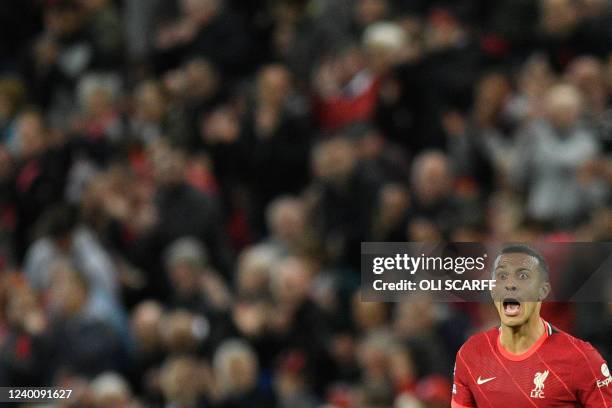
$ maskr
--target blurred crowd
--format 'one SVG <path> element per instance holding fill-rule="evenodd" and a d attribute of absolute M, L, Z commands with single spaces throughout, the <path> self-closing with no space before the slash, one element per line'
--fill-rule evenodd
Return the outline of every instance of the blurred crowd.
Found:
<path fill-rule="evenodd" d="M 360 302 L 360 242 L 365 241 L 591 242 L 612 241 L 612 3 L 602 0 L 3 0 L 0 12 L 0 383 L 4 386 L 56 386 L 75 390 L 69 407 L 348 408 L 448 408 L 454 353 L 471 333 L 498 324 L 495 309 L 485 304 L 438 304 L 427 301 L 393 304 Z M 545 318 L 592 343 L 611 361 L 612 303 L 546 305 Z"/>

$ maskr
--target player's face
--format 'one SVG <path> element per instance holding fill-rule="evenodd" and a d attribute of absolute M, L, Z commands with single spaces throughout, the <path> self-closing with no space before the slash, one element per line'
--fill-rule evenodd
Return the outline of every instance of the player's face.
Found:
<path fill-rule="evenodd" d="M 514 327 L 523 325 L 532 317 L 539 315 L 541 300 L 545 298 L 548 293 L 548 284 L 541 275 L 538 259 L 529 255 L 521 253 L 510 253 L 499 256 L 494 267 L 494 277 L 496 281 L 496 285 L 492 293 L 495 305 L 503 325 Z"/>

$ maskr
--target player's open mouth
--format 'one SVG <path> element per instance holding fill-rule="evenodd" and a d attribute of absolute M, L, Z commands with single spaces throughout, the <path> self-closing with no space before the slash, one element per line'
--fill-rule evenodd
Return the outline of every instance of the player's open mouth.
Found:
<path fill-rule="evenodd" d="M 510 298 L 508 298 L 503 300 L 503 306 L 504 314 L 509 317 L 514 317 L 519 315 L 520 311 L 521 303 L 516 299 Z"/>

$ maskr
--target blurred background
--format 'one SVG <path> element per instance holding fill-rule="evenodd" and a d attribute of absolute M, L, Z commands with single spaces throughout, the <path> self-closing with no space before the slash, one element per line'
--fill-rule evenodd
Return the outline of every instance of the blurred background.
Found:
<path fill-rule="evenodd" d="M 359 253 L 361 241 L 406 241 L 559 242 L 612 240 L 612 4 L 607 0 L 14 0 L 3 0 L 0 9 L 0 379 L 2 386 L 56 386 L 73 389 L 72 407 L 354 408 L 448 408 L 454 354 L 470 334 L 499 324 L 495 310 L 488 304 L 436 304 L 426 299 L 404 304 L 360 303 Z M 612 303 L 545 304 L 545 317 L 561 328 L 591 342 L 611 361 Z M 552 265 L 563 263 L 563 254 L 548 254 Z"/>

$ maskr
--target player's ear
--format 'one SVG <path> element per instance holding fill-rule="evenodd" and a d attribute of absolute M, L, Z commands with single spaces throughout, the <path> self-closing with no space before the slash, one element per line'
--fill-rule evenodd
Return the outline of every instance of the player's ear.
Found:
<path fill-rule="evenodd" d="M 545 282 L 543 282 L 540 288 L 539 293 L 539 301 L 542 301 L 546 299 L 550 293 L 551 289 L 550 283 L 547 281 Z"/>

